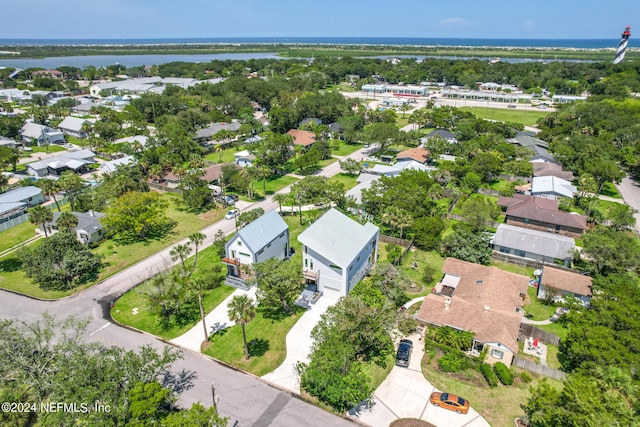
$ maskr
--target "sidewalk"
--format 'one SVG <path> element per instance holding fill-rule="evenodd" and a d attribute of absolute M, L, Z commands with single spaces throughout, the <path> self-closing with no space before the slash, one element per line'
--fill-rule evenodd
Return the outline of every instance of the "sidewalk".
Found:
<path fill-rule="evenodd" d="M 239 289 L 236 290 L 205 317 L 207 328 L 210 335 L 220 330 L 233 326 L 235 323 L 230 320 L 228 316 L 228 306 L 233 297 L 239 295 L 247 295 L 255 301 L 256 286 L 246 291 Z M 201 345 L 204 340 L 204 334 L 201 320 L 199 320 L 196 325 L 187 332 L 169 342 L 183 348 L 191 350 L 200 353 L 200 349 Z"/>
<path fill-rule="evenodd" d="M 323 296 L 300 318 L 288 333 L 286 337 L 286 348 L 287 352 L 286 357 L 282 364 L 272 372 L 261 377 L 262 379 L 300 395 L 300 386 L 298 377 L 295 371 L 295 366 L 297 362 L 308 362 L 308 357 L 312 347 L 311 331 L 320 320 L 321 315 L 325 313 L 328 308 L 338 301 Z"/>

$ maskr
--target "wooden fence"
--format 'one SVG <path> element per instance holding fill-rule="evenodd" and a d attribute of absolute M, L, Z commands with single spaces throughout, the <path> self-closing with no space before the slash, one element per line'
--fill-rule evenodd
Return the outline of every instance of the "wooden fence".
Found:
<path fill-rule="evenodd" d="M 560 337 L 535 327 L 534 325 L 523 323 L 521 323 L 519 332 L 524 341 L 530 337 L 536 338 L 545 343 L 554 345 L 559 347 L 560 341 Z"/>
<path fill-rule="evenodd" d="M 395 237 L 384 235 L 381 234 L 379 237 L 379 241 L 385 243 L 390 243 L 395 244 L 401 246 L 405 248 L 409 247 L 412 243 L 412 241 L 406 239 L 402 239 Z"/>
<path fill-rule="evenodd" d="M 150 183 L 149 181 L 148 185 L 149 187 L 160 191 L 173 193 L 180 194 L 181 194 L 181 190 L 178 188 L 169 187 L 165 185 L 163 185 L 156 183 Z"/>
<path fill-rule="evenodd" d="M 529 360 L 514 356 L 512 361 L 512 365 L 540 375 L 562 381 L 566 378 L 567 374 L 565 372 L 546 366 L 539 364 Z"/>

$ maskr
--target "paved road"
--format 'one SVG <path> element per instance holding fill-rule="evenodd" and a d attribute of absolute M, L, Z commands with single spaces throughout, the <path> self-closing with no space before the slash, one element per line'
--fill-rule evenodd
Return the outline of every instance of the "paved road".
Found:
<path fill-rule="evenodd" d="M 238 420 L 241 426 L 347 426 L 353 423 L 317 408 L 271 386 L 257 378 L 226 367 L 194 352 L 185 351 L 183 360 L 176 362 L 172 368 L 176 373 L 183 370 L 197 374 L 193 388 L 182 393 L 179 401 L 184 407 L 201 400 L 206 405 L 211 403 L 211 382 L 215 381 L 217 395 L 220 401 L 218 406 L 221 414 Z M 136 350 L 146 343 L 160 349 L 164 344 L 153 337 L 116 326 L 110 321 L 109 312 L 110 303 L 128 290 L 158 272 L 176 264 L 171 260 L 169 247 L 149 257 L 79 294 L 57 301 L 39 301 L 0 290 L 0 318 L 15 319 L 29 322 L 37 320 L 44 311 L 59 317 L 75 316 L 91 318 L 85 338 L 90 341 L 98 341 L 108 345 L 117 345 L 129 350 Z M 236 231 L 234 221 L 224 219 L 201 230 L 206 236 L 202 248 L 212 244 L 216 231 L 221 230 L 227 235 Z M 266 211 L 277 207 L 270 197 L 262 201 L 249 205 L 238 204 L 241 209 L 262 207 Z M 335 162 L 322 171 L 321 175 L 329 177 L 339 173 L 339 164 Z M 359 150 L 348 156 L 357 159 L 365 155 L 363 150 Z M 287 187 L 279 192 L 288 192 Z M 176 243 L 185 243 L 186 239 Z"/>
<path fill-rule="evenodd" d="M 633 215 L 636 219 L 636 223 L 635 228 L 638 233 L 640 233 L 640 184 L 636 181 L 632 179 L 627 175 L 621 182 L 622 183 L 616 185 L 616 187 L 626 203 L 638 211 L 639 212 Z"/>

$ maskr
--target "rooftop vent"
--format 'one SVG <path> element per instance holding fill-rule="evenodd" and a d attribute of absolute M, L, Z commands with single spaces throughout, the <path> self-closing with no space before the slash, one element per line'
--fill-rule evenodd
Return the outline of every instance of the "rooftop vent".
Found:
<path fill-rule="evenodd" d="M 476 284 L 482 284 L 484 281 L 480 279 L 481 280 L 476 280 Z"/>

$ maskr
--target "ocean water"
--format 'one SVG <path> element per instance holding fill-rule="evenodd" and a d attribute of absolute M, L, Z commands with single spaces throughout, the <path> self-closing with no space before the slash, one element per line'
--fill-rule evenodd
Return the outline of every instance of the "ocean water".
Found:
<path fill-rule="evenodd" d="M 183 38 L 119 39 L 18 39 L 0 38 L 0 46 L 17 45 L 134 45 L 157 44 L 333 44 L 356 45 L 365 44 L 388 45 L 448 46 L 471 46 L 475 47 L 484 46 L 504 47 L 573 48 L 585 49 L 616 48 L 619 42 L 619 38 L 615 37 L 608 39 L 499 39 L 477 38 L 417 38 L 395 37 L 235 37 L 233 38 Z M 629 41 L 629 47 L 640 47 L 640 40 L 632 37 Z"/>

